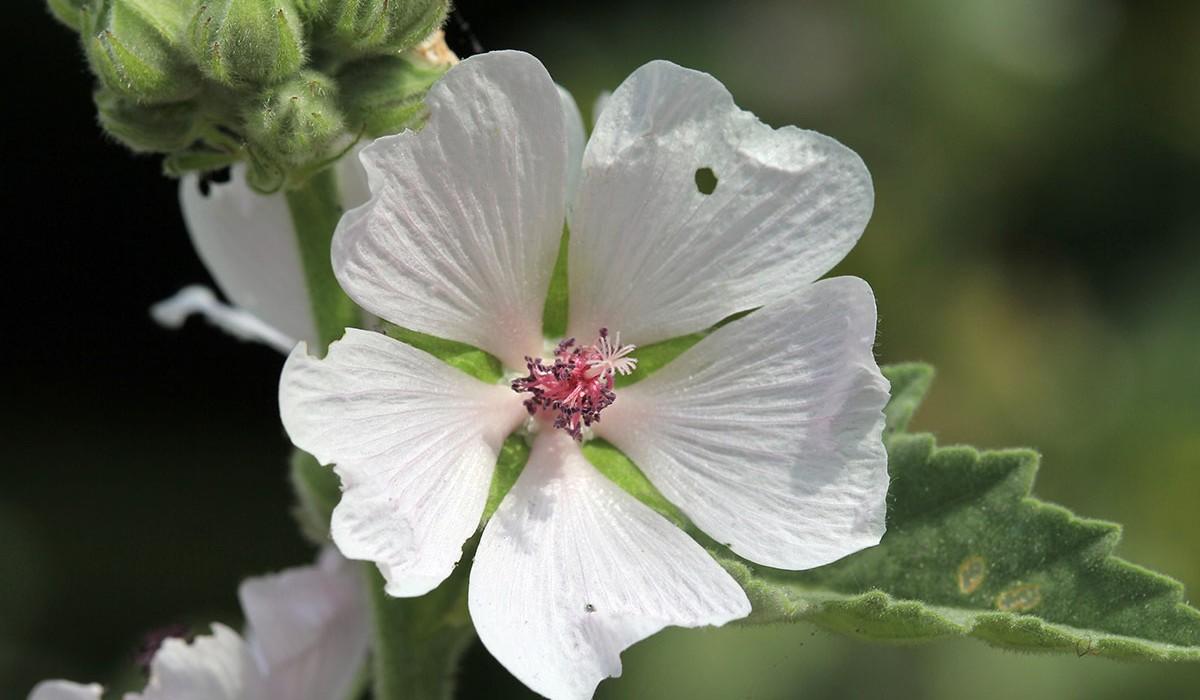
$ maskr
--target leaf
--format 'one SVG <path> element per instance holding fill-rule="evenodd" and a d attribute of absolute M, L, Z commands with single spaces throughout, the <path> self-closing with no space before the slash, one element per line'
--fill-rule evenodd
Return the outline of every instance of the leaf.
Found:
<path fill-rule="evenodd" d="M 805 572 L 784 572 L 748 564 L 707 539 L 710 550 L 746 589 L 755 607 L 749 622 L 808 621 L 857 637 L 879 640 L 908 641 L 967 635 L 997 646 L 1028 651 L 1053 651 L 1131 659 L 1200 660 L 1200 611 L 1185 604 L 1180 583 L 1112 556 L 1121 534 L 1117 524 L 1079 518 L 1062 508 L 1029 496 L 1040 457 L 1030 450 L 979 451 L 969 447 L 937 447 L 933 436 L 902 433 L 932 379 L 932 369 L 916 364 L 885 368 L 894 395 L 886 411 L 891 475 L 887 532 L 881 544 L 830 565 Z"/>

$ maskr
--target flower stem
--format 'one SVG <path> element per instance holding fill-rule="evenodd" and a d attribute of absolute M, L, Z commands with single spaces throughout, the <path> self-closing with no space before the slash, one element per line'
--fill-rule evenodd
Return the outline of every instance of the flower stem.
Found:
<path fill-rule="evenodd" d="M 385 592 L 383 579 L 373 564 L 364 564 L 364 570 L 373 617 L 374 631 L 373 646 L 373 699 L 379 700 L 449 700 L 454 697 L 458 662 L 475 635 L 466 606 L 467 567 L 460 567 L 434 591 L 417 598 L 394 598 Z"/>
<path fill-rule="evenodd" d="M 346 327 L 359 325 L 361 321 L 358 309 L 340 287 L 333 273 L 330 256 L 330 247 L 334 231 L 343 212 L 340 202 L 336 176 L 333 168 L 327 168 L 311 176 L 300 187 L 286 191 L 286 198 L 299 245 L 299 249 L 322 352 L 328 344 L 341 337 Z"/>
<path fill-rule="evenodd" d="M 372 619 L 373 700 L 449 700 L 453 695 L 457 663 L 474 635 L 466 607 L 467 569 L 462 566 L 434 591 L 420 598 L 393 598 L 384 591 L 384 581 L 373 564 L 362 565 Z M 341 289 L 333 273 L 330 256 L 332 236 L 342 213 L 335 171 L 329 167 L 286 193 L 321 346 L 320 351 L 342 336 L 345 328 L 362 324 L 359 310 Z M 327 528 L 332 510 L 339 496 L 335 477 L 309 456 L 299 453 L 293 461 L 293 479 L 310 525 Z M 472 554 L 464 551 L 464 559 Z"/>

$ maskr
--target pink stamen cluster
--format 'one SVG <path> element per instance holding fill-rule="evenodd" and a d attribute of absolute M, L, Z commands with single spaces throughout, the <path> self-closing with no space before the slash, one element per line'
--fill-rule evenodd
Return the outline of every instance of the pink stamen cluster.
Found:
<path fill-rule="evenodd" d="M 636 347 L 632 345 L 621 346 L 619 335 L 610 340 L 607 329 L 601 328 L 597 344 L 588 346 L 576 346 L 574 337 L 564 340 L 556 347 L 553 364 L 548 364 L 540 358 L 525 357 L 529 375 L 511 382 L 515 392 L 532 394 L 524 403 L 531 416 L 542 410 L 554 414 L 554 427 L 564 430 L 577 440 L 581 440 L 583 428 L 599 422 L 601 411 L 615 400 L 613 389 L 615 373 L 627 375 L 636 368 L 637 360 L 629 355 Z"/>

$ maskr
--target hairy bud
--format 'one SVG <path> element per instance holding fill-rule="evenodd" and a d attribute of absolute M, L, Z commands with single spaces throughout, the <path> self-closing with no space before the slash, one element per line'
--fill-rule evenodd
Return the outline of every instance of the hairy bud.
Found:
<path fill-rule="evenodd" d="M 48 8 L 53 16 L 65 25 L 78 32 L 84 27 L 84 7 L 89 0 L 47 0 Z"/>
<path fill-rule="evenodd" d="M 186 14 L 181 4 L 172 0 L 93 0 L 84 10 L 84 47 L 90 66 L 105 88 L 142 103 L 157 103 L 179 101 L 194 95 L 200 88 L 197 76 L 178 51 L 178 41 L 186 22 Z"/>
<path fill-rule="evenodd" d="M 298 166 L 322 160 L 328 156 L 327 150 L 343 132 L 344 121 L 336 100 L 336 87 L 331 79 L 314 71 L 302 71 L 292 79 L 264 91 L 257 104 L 245 113 L 246 136 L 259 155 L 284 166 Z"/>
<path fill-rule="evenodd" d="M 135 152 L 166 153 L 181 150 L 189 146 L 197 136 L 196 106 L 190 102 L 182 102 L 154 105 L 143 104 L 110 90 L 102 89 L 95 93 L 94 100 L 97 107 L 99 122 L 106 132 Z"/>
<path fill-rule="evenodd" d="M 224 85 L 236 87 L 273 85 L 287 79 L 302 67 L 305 58 L 304 29 L 292 0 L 200 0 L 190 23 L 188 38 L 193 58 L 207 77 Z"/>
<path fill-rule="evenodd" d="M 333 43 L 352 53 L 383 55 L 399 53 L 413 47 L 442 25 L 449 8 L 449 0 L 324 0 L 323 27 L 328 32 Z"/>
<path fill-rule="evenodd" d="M 379 57 L 362 60 L 347 67 L 338 75 L 344 109 L 349 128 L 372 138 L 387 134 L 397 133 L 418 123 L 424 115 L 423 99 L 430 86 L 444 74 L 448 66 L 429 66 L 398 57 Z"/>

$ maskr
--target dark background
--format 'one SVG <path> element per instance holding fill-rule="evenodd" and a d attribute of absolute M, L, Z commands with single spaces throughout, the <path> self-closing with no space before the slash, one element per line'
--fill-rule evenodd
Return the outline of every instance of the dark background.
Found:
<path fill-rule="evenodd" d="M 464 2 L 457 3 L 483 48 L 520 48 L 538 55 L 588 112 L 592 100 L 646 60 L 662 57 L 716 74 L 741 104 L 774 125 L 793 123 L 832 135 L 860 152 L 876 178 L 877 211 L 864 239 L 839 271 L 866 277 L 880 299 L 880 361 L 923 359 L 938 365 L 940 378 L 916 425 L 950 441 L 993 447 L 1033 444 L 1046 454 L 1037 493 L 1082 513 L 1126 524 L 1122 555 L 1200 588 L 1200 429 L 1200 4 L 1069 0 L 930 0 L 919 2 L 604 2 L 580 8 L 554 3 Z M 38 678 L 59 677 L 121 683 L 141 634 L 169 622 L 237 621 L 236 585 L 244 577 L 308 561 L 313 554 L 292 525 L 285 462 L 288 448 L 276 415 L 277 353 L 227 338 L 196 321 L 175 333 L 153 326 L 146 308 L 189 282 L 210 282 L 183 232 L 173 183 L 161 177 L 157 158 L 134 158 L 99 134 L 89 98 L 92 84 L 72 33 L 53 22 L 37 0 L 5 6 L 3 248 L 0 437 L 0 697 L 21 697 Z M 1200 669 L 1006 654 L 967 640 L 900 648 L 851 642 L 807 626 L 664 633 L 626 653 L 626 678 L 601 685 L 603 697 L 1068 697 L 1183 696 L 1200 686 Z M 477 646 L 463 670 L 462 697 L 525 696 L 522 689 Z M 454 48 L 470 53 L 468 35 L 452 23 Z"/>

